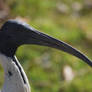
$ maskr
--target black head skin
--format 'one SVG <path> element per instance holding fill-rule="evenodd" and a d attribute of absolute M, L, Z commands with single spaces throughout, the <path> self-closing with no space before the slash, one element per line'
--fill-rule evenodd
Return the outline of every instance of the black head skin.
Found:
<path fill-rule="evenodd" d="M 31 27 L 27 24 L 16 20 L 10 20 L 8 21 L 4 24 L 0 30 L 0 53 L 2 53 L 9 57 L 13 57 L 18 47 L 25 44 L 28 44 L 33 45 L 31 44 L 37 45 L 46 46 L 58 49 L 73 55 L 81 59 L 89 65 L 92 66 L 92 64 L 91 60 L 89 60 L 86 56 L 76 49 L 71 46 L 67 44 L 62 41 L 60 41 L 43 33 L 42 33 L 35 29 Z"/>

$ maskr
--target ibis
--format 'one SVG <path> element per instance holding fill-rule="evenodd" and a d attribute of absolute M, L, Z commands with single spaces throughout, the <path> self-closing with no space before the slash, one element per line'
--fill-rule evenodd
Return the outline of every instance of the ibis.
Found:
<path fill-rule="evenodd" d="M 92 66 L 92 61 L 86 56 L 78 50 L 76 49 L 64 42 L 56 39 L 33 28 L 26 23 L 22 22 L 18 20 L 14 20 L 13 19 L 6 21 L 2 27 L 0 29 L 0 63 L 2 66 L 4 70 L 4 81 L 3 86 L 1 90 L 1 92 L 31 92 L 31 90 L 28 79 L 21 65 L 17 59 L 15 55 L 17 48 L 20 47 L 20 46 L 25 44 L 36 45 L 46 46 L 58 49 L 59 50 L 63 51 L 75 56 L 80 59 L 82 60 L 90 66 Z"/>

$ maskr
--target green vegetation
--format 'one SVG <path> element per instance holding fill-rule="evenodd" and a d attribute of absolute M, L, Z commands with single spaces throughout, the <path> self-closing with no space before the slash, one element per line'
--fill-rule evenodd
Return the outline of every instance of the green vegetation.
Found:
<path fill-rule="evenodd" d="M 90 10 L 92 7 L 92 5 L 89 9 L 85 1 L 92 3 L 91 1 L 83 0 L 11 0 L 7 0 L 6 3 L 10 9 L 10 18 L 20 18 L 26 20 L 29 24 L 37 29 L 54 37 L 70 44 L 84 53 L 90 58 L 92 59 L 92 13 Z M 28 76 L 29 81 L 31 86 L 32 92 L 92 92 L 92 71 L 90 67 L 81 60 L 80 60 L 75 57 L 60 51 L 46 47 L 36 46 L 23 46 L 18 49 L 18 50 L 16 54 Z M 64 77 L 63 70 L 66 65 L 70 66 L 74 72 L 75 76 L 71 81 L 67 82 Z M 1 67 L 0 69 L 0 84 L 1 86 L 3 82 L 2 78 L 3 76 L 3 72 Z"/>

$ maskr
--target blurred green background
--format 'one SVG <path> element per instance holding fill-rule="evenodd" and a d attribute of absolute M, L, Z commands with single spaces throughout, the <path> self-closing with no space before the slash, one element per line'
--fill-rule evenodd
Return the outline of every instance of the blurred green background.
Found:
<path fill-rule="evenodd" d="M 35 28 L 56 38 L 60 40 L 64 41 L 83 52 L 85 54 L 91 59 L 92 59 L 92 0 L 0 0 L 0 25 L 2 25 L 6 20 L 11 19 L 16 19 L 14 18 L 20 19 L 26 22 Z M 86 64 L 81 60 L 80 60 L 75 57 L 70 55 L 52 48 L 37 46 L 20 46 L 16 54 L 26 73 L 28 77 L 32 91 L 33 92 L 92 92 L 92 69 Z M 2 67 L 0 67 L 0 84 L 1 88 L 4 80 L 3 77 L 4 75 Z"/>

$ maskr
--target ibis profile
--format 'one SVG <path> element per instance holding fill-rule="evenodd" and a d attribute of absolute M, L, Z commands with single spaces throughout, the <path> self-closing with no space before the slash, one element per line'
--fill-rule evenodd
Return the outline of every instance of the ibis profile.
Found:
<path fill-rule="evenodd" d="M 64 42 L 56 39 L 33 28 L 27 24 L 23 22 L 21 22 L 17 20 L 7 20 L 9 21 L 5 22 L 3 26 L 1 27 L 0 32 L 0 62 L 2 66 L 4 69 L 4 81 L 3 86 L 1 90 L 1 92 L 31 92 L 28 79 L 22 67 L 16 57 L 15 54 L 18 47 L 25 44 L 36 45 L 46 46 L 58 49 L 59 50 L 66 52 L 75 56 L 82 60 L 90 66 L 92 66 L 92 61 L 86 56 L 82 53 L 76 49 Z"/>

